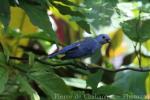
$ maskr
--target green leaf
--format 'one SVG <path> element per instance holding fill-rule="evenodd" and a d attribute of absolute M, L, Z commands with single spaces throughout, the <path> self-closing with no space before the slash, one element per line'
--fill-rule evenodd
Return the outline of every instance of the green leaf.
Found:
<path fill-rule="evenodd" d="M 104 86 L 102 86 L 96 89 L 96 94 L 101 95 L 116 95 L 123 94 L 124 93 L 122 89 L 114 86 L 108 85 Z"/>
<path fill-rule="evenodd" d="M 68 0 L 54 0 L 60 2 L 66 5 L 71 6 L 80 7 L 78 5 Z"/>
<path fill-rule="evenodd" d="M 63 14 L 63 15 L 71 15 L 71 16 L 76 16 L 76 18 L 80 19 L 79 18 L 85 18 L 85 16 L 80 12 L 79 11 L 73 11 L 73 10 L 72 11 L 71 8 L 60 4 L 55 4 L 54 2 L 53 4 L 59 11 L 61 14 Z M 90 25 L 85 20 L 76 21 L 76 22 L 81 28 L 84 29 L 85 31 L 89 33 L 92 33 L 90 32 Z M 78 18 L 78 17 L 80 17 Z M 75 17 L 74 18 L 75 18 Z"/>
<path fill-rule="evenodd" d="M 93 26 L 95 27 L 93 28 L 99 28 L 101 26 L 106 25 L 110 25 L 111 21 L 111 17 L 114 13 L 114 8 L 116 5 L 118 1 L 119 0 L 84 0 L 84 3 L 83 3 L 87 9 L 91 9 L 92 10 L 88 10 L 86 13 L 87 19 L 90 19 L 91 20 L 90 24 Z"/>
<path fill-rule="evenodd" d="M 71 96 L 73 98 L 73 100 L 91 100 L 91 99 L 89 99 L 89 97 L 85 95 L 90 95 L 83 92 L 83 91 L 73 91 Z M 94 100 L 92 99 L 92 100 Z"/>
<path fill-rule="evenodd" d="M 10 14 L 9 1 L 7 0 L 0 0 L 0 20 L 3 24 L 5 27 L 6 29 L 8 25 L 10 20 Z"/>
<path fill-rule="evenodd" d="M 3 41 L 1 41 L 1 44 L 3 48 L 3 52 L 5 56 L 6 62 L 9 60 L 10 52 L 9 48 L 5 43 L 4 45 Z"/>
<path fill-rule="evenodd" d="M 0 65 L 0 94 L 4 91 L 6 83 L 7 83 L 8 79 L 8 70 L 5 68 L 4 67 L 1 63 Z"/>
<path fill-rule="evenodd" d="M 2 63 L 6 63 L 7 61 L 5 56 L 4 53 L 0 52 L 0 62 Z"/>
<path fill-rule="evenodd" d="M 52 42 L 53 41 L 54 42 L 52 39 L 51 41 L 51 37 L 47 34 L 44 32 L 37 32 L 39 33 L 34 33 L 29 35 L 25 35 L 21 37 L 23 38 L 27 38 L 34 39 L 38 39 L 47 41 Z M 43 34 L 44 34 L 44 35 L 43 36 Z"/>
<path fill-rule="evenodd" d="M 142 7 L 141 11 L 145 13 L 150 13 L 150 2 L 145 4 L 142 6 Z"/>
<path fill-rule="evenodd" d="M 89 75 L 87 81 L 86 79 L 87 85 L 87 86 L 91 86 L 93 90 L 94 89 L 95 90 L 97 88 L 98 84 L 101 80 L 103 73 L 103 72 L 99 70 L 100 71 L 98 71 L 95 73 Z"/>
<path fill-rule="evenodd" d="M 112 86 L 122 89 L 124 93 L 125 92 L 132 93 L 136 95 L 145 95 L 146 92 L 145 87 L 145 81 L 147 77 L 148 73 L 147 72 L 143 73 L 136 72 L 132 71 L 127 71 L 129 72 L 120 72 L 116 74 L 115 81 L 112 85 Z"/>
<path fill-rule="evenodd" d="M 150 94 L 150 72 L 146 79 L 146 93 L 149 94 Z"/>
<path fill-rule="evenodd" d="M 79 20 L 81 21 L 76 21 L 79 26 L 86 31 L 86 32 L 91 33 L 90 30 L 90 25 L 84 20 Z"/>
<path fill-rule="evenodd" d="M 34 64 L 35 56 L 31 51 L 29 54 L 29 65 L 32 66 Z"/>
<path fill-rule="evenodd" d="M 75 11 L 71 10 L 71 8 L 60 4 L 52 3 L 59 11 L 61 14 L 66 15 L 77 16 L 85 18 L 85 17 L 81 12 L 77 11 Z"/>
<path fill-rule="evenodd" d="M 51 98 L 55 100 L 56 99 L 56 95 L 62 96 L 65 95 L 70 95 L 70 90 L 65 84 L 63 80 L 59 77 L 52 71 L 50 71 L 52 70 L 47 67 L 50 67 L 39 63 L 35 63 L 33 67 L 30 71 L 31 73 L 29 75 L 30 78 L 35 81 L 44 92 L 46 94 Z"/>
<path fill-rule="evenodd" d="M 143 42 L 149 39 L 150 39 L 150 30 L 149 32 L 150 26 L 150 20 L 145 20 L 138 22 L 138 20 L 137 19 L 133 19 L 131 20 L 126 21 L 122 23 L 121 24 L 122 28 L 125 34 L 132 40 L 138 42 Z"/>
<path fill-rule="evenodd" d="M 71 78 L 66 77 L 62 78 L 67 85 L 70 86 L 78 88 L 86 89 L 86 81 L 85 80 L 76 78 Z"/>
<path fill-rule="evenodd" d="M 17 76 L 17 81 L 18 81 L 20 86 L 23 91 L 24 91 L 30 96 L 31 100 L 40 100 L 40 98 L 37 92 L 31 87 L 26 78 L 20 75 Z"/>
<path fill-rule="evenodd" d="M 56 36 L 52 28 L 52 26 L 49 19 L 47 12 L 47 9 L 42 8 L 42 6 L 32 5 L 22 1 L 18 2 L 20 3 L 20 7 L 23 8 L 29 17 L 32 23 L 36 26 L 37 26 L 42 29 L 50 35 L 51 39 L 56 41 Z"/>
<path fill-rule="evenodd" d="M 145 3 L 150 3 L 150 1 L 148 0 L 142 0 L 142 3 L 147 4 Z"/>

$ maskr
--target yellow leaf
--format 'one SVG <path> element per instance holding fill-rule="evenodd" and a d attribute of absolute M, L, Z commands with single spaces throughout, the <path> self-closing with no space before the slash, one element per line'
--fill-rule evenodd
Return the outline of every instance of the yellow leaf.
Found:
<path fill-rule="evenodd" d="M 123 32 L 121 28 L 120 28 L 115 31 L 110 33 L 111 37 L 112 37 L 111 44 L 111 48 L 114 49 L 115 49 L 121 45 L 123 38 Z"/>
<path fill-rule="evenodd" d="M 110 49 L 109 54 L 110 58 L 112 58 L 118 56 L 122 54 L 126 51 L 127 48 L 123 46 L 121 46 L 115 49 L 116 50 Z"/>
<path fill-rule="evenodd" d="M 146 87 L 146 92 L 147 96 L 146 94 L 146 99 L 150 100 L 150 72 L 148 76 L 147 76 L 145 84 L 146 84 L 145 87 L 146 85 L 145 89 Z"/>
<path fill-rule="evenodd" d="M 112 58 L 116 56 L 118 56 L 124 53 L 127 48 L 126 47 L 123 42 L 123 32 L 121 28 L 118 29 L 112 32 L 110 32 L 111 42 L 110 49 L 109 50 L 109 54 L 110 58 Z"/>
<path fill-rule="evenodd" d="M 142 67 L 145 67 L 150 66 L 150 60 L 149 62 L 150 59 L 146 57 L 141 57 L 141 63 Z M 138 58 L 136 56 L 133 62 L 134 64 L 138 65 L 139 63 Z"/>
<path fill-rule="evenodd" d="M 25 10 L 20 9 L 22 8 L 16 7 L 11 7 L 11 18 L 9 26 L 10 27 L 13 29 L 20 29 L 20 30 L 23 34 L 27 34 L 31 33 L 36 32 L 38 28 L 31 23 L 29 19 L 29 18 L 24 11 Z"/>
<path fill-rule="evenodd" d="M 12 30 L 16 29 L 16 30 L 21 32 L 23 36 L 24 35 L 32 34 L 36 32 L 37 32 L 37 30 L 38 28 L 31 23 L 29 18 L 25 12 L 21 8 L 17 7 L 11 7 L 11 19 L 9 24 L 9 28 L 14 29 Z M 4 35 L 1 35 L 0 38 L 4 43 L 4 44 L 8 45 L 11 49 L 11 55 L 20 57 L 21 55 L 22 57 L 23 51 L 23 50 L 19 48 L 18 49 L 18 45 L 27 46 L 29 41 L 28 39 L 18 38 L 10 38 Z M 5 34 L 4 32 L 3 34 Z"/>
<path fill-rule="evenodd" d="M 150 50 L 150 40 L 149 40 L 145 42 L 144 41 L 144 45 L 149 52 Z"/>

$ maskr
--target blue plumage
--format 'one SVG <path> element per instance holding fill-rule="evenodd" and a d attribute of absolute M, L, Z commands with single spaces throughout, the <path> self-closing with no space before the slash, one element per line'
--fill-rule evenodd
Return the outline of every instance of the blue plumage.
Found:
<path fill-rule="evenodd" d="M 102 45 L 109 42 L 110 40 L 109 36 L 106 34 L 101 34 L 95 38 L 87 38 L 83 40 L 72 44 L 65 47 L 61 50 L 52 54 L 51 54 L 47 57 L 51 58 L 58 55 L 59 54 L 65 54 L 64 58 L 63 56 L 64 59 L 79 58 L 92 55 L 95 51 L 96 53 L 96 50 L 100 49 Z"/>

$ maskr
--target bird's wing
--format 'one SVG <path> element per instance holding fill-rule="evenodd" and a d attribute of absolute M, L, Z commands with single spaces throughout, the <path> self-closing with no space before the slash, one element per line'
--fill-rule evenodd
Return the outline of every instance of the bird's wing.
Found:
<path fill-rule="evenodd" d="M 90 39 L 92 38 L 87 38 L 81 41 L 77 42 L 76 42 L 72 44 L 65 47 L 59 51 L 49 55 L 48 57 L 51 58 L 59 54 L 63 54 L 71 52 L 78 49 L 80 46 L 81 45 L 85 42 L 89 40 Z"/>
<path fill-rule="evenodd" d="M 69 51 L 73 51 L 77 49 L 81 46 L 82 46 L 82 44 L 89 41 L 90 40 L 92 39 L 90 38 L 86 38 L 82 40 L 74 43 L 65 47 L 61 50 L 59 51 L 61 55 L 62 52 L 62 54 L 68 52 Z"/>
<path fill-rule="evenodd" d="M 59 51 L 51 54 L 47 57 L 51 58 L 57 56 L 59 54 L 63 54 L 70 51 L 74 50 L 78 48 L 80 44 L 79 42 L 75 43 L 74 43 L 65 47 Z"/>
<path fill-rule="evenodd" d="M 80 46 L 80 42 L 76 42 L 78 43 L 74 43 L 65 47 L 61 50 L 58 52 L 61 54 L 65 53 L 72 50 L 76 49 Z"/>

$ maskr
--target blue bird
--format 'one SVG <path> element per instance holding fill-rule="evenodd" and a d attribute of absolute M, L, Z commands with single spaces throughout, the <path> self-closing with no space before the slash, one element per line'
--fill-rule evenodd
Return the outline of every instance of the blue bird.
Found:
<path fill-rule="evenodd" d="M 88 37 L 90 38 L 85 38 L 85 39 L 78 42 L 76 42 L 67 46 L 66 46 L 62 49 L 56 52 L 49 55 L 48 57 L 51 58 L 56 56 L 60 54 L 64 54 L 66 55 L 62 57 L 62 59 L 66 59 L 79 58 L 90 56 L 96 52 L 97 50 L 101 49 L 102 45 L 106 43 L 109 43 L 110 41 L 110 37 L 106 34 L 100 34 L 100 35 L 94 38 Z"/>

